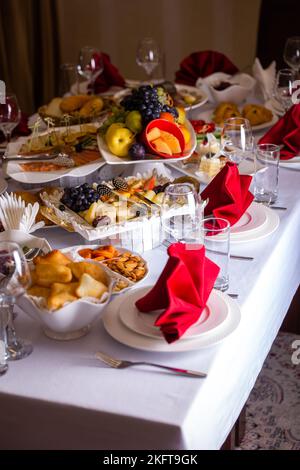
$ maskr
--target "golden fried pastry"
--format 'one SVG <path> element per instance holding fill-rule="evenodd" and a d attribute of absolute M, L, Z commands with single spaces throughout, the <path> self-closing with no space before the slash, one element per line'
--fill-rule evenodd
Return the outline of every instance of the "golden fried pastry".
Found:
<path fill-rule="evenodd" d="M 61 251 L 57 250 L 52 250 L 52 251 L 46 254 L 41 256 L 37 256 L 33 261 L 35 265 L 42 264 L 63 265 L 67 266 L 70 262 L 70 259 L 64 255 Z"/>
<path fill-rule="evenodd" d="M 85 117 L 97 114 L 101 111 L 104 105 L 102 98 L 98 97 L 91 99 L 82 106 L 79 112 L 79 115 Z"/>
<path fill-rule="evenodd" d="M 71 113 L 78 110 L 86 103 L 90 100 L 91 100 L 91 96 L 89 95 L 76 95 L 74 96 L 70 96 L 63 98 L 60 104 L 60 109 L 65 113 Z"/>
<path fill-rule="evenodd" d="M 56 310 L 62 307 L 67 303 L 72 302 L 79 299 L 77 297 L 67 292 L 62 292 L 58 294 L 50 294 L 47 301 L 47 306 L 49 310 Z"/>
<path fill-rule="evenodd" d="M 71 282 L 67 284 L 64 283 L 54 282 L 51 287 L 51 294 L 59 294 L 63 292 L 66 292 L 72 295 L 75 295 L 76 297 L 76 289 L 78 288 L 79 284 L 78 282 Z"/>
<path fill-rule="evenodd" d="M 232 103 L 220 103 L 217 107 L 214 112 L 213 119 L 216 124 L 223 124 L 225 120 L 234 117 L 238 117 L 242 116 L 236 104 Z"/>
<path fill-rule="evenodd" d="M 242 114 L 244 118 L 248 119 L 250 123 L 252 126 L 259 125 L 272 120 L 273 116 L 272 112 L 268 109 L 263 106 L 255 104 L 246 104 L 243 109 Z"/>
<path fill-rule="evenodd" d="M 46 287 L 36 286 L 38 285 L 32 285 L 27 291 L 28 294 L 32 296 L 39 297 L 43 297 L 46 299 L 49 297 L 50 293 L 50 289 Z"/>
<path fill-rule="evenodd" d="M 96 280 L 88 274 L 84 273 L 85 274 L 82 274 L 78 288 L 76 290 L 76 295 L 81 298 L 86 297 L 94 297 L 100 299 L 104 293 L 108 291 L 108 290 L 105 284 Z"/>
<path fill-rule="evenodd" d="M 49 104 L 47 106 L 45 111 L 48 116 L 55 117 L 62 117 L 63 114 L 61 109 L 60 107 L 62 100 L 62 98 L 56 97 L 57 98 L 53 98 Z"/>
<path fill-rule="evenodd" d="M 36 284 L 43 287 L 50 287 L 54 283 L 58 282 L 59 283 L 67 283 L 71 282 L 72 278 L 72 274 L 71 269 L 67 267 L 62 265 L 44 264 L 37 264 L 35 272 L 36 274 Z"/>
<path fill-rule="evenodd" d="M 99 264 L 87 262 L 73 262 L 68 265 L 68 266 L 71 270 L 74 277 L 78 280 L 80 280 L 81 276 L 86 273 L 96 280 L 103 283 L 103 284 L 107 285 L 108 281 L 107 279 L 108 279 L 107 275 L 105 271 Z"/>

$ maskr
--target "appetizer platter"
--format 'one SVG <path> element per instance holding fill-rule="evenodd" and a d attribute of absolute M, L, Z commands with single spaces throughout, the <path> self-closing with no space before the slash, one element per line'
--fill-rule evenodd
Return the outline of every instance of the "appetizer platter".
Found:
<path fill-rule="evenodd" d="M 53 127 L 49 125 L 47 130 L 42 132 L 38 130 L 39 124 L 37 121 L 34 131 L 31 136 L 20 138 L 15 142 L 9 143 L 4 159 L 7 165 L 6 173 L 13 179 L 22 183 L 35 184 L 39 184 L 54 181 L 64 176 L 77 177 L 83 177 L 95 171 L 104 163 L 98 148 L 97 141 L 97 126 L 93 124 L 85 124 L 74 126 L 58 127 Z"/>
<path fill-rule="evenodd" d="M 119 103 L 120 107 L 115 109 L 99 128 L 98 135 L 98 141 L 99 149 L 105 161 L 110 164 L 130 164 L 141 162 L 153 162 L 184 159 L 191 155 L 196 145 L 194 130 L 187 119 L 184 108 L 175 106 L 172 97 L 161 86 L 155 87 L 150 85 L 146 85 L 130 91 Z"/>

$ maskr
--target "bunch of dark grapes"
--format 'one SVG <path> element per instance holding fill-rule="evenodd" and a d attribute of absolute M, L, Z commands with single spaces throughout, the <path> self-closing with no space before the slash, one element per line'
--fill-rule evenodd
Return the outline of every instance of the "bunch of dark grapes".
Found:
<path fill-rule="evenodd" d="M 159 118 L 161 112 L 168 112 L 172 114 L 175 118 L 179 116 L 176 108 L 172 107 L 165 103 L 164 97 L 165 93 L 163 89 L 156 88 L 149 85 L 145 85 L 133 90 L 131 94 L 127 96 L 122 100 L 121 104 L 125 109 L 127 111 L 131 111 L 136 110 L 140 112 L 142 116 L 143 123 L 144 125 L 148 124 L 151 120 Z"/>
<path fill-rule="evenodd" d="M 83 211 L 88 209 L 92 203 L 99 200 L 100 196 L 96 190 L 92 186 L 87 183 L 85 183 L 80 186 L 76 187 L 65 188 L 64 193 L 61 199 L 61 203 L 65 205 L 75 212 Z"/>

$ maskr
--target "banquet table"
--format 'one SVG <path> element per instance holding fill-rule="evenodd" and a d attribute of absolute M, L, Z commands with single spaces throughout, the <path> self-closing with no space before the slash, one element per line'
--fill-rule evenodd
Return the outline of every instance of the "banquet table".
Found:
<path fill-rule="evenodd" d="M 270 236 L 261 240 L 232 247 L 232 253 L 253 256 L 253 261 L 230 260 L 230 292 L 238 294 L 238 303 L 241 309 L 241 321 L 237 329 L 220 344 L 196 351 L 181 353 L 153 353 L 130 348 L 117 342 L 107 334 L 100 318 L 87 336 L 74 341 L 60 342 L 47 338 L 43 333 L 40 326 L 20 311 L 15 322 L 18 334 L 34 343 L 34 352 L 26 359 L 9 363 L 9 372 L 0 379 L 0 449 L 186 449 L 220 449 L 242 410 L 283 321 L 300 281 L 300 253 L 299 244 L 300 222 L 300 171 L 280 168 L 278 205 L 287 207 L 287 211 L 278 211 L 281 226 Z M 188 378 L 147 367 L 139 367 L 122 370 L 111 369 L 95 360 L 94 355 L 99 350 L 121 359 L 150 361 L 207 372 L 207 379 Z M 59 248 L 83 243 L 79 235 L 68 233 L 59 228 L 41 229 L 35 235 L 47 238 L 52 247 Z M 167 259 L 165 246 L 142 254 L 149 264 L 150 273 L 143 285 L 153 284 L 161 272 Z"/>

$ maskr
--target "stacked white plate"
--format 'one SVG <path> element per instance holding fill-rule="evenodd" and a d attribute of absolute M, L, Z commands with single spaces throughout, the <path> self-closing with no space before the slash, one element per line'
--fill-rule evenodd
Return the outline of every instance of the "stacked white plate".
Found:
<path fill-rule="evenodd" d="M 146 294 L 153 286 L 136 289 L 128 292 L 122 296 L 117 297 L 110 303 L 105 312 L 103 319 L 104 326 L 108 333 L 116 340 L 126 345 L 137 349 L 160 352 L 182 352 L 196 350 L 205 347 L 211 346 L 223 340 L 236 329 L 240 321 L 241 315 L 239 307 L 237 303 L 225 294 L 217 290 L 213 290 L 208 300 L 207 304 L 198 321 L 188 329 L 180 339 L 171 344 L 168 344 L 161 333 L 159 328 L 155 326 L 155 320 L 161 313 L 161 311 L 146 313 L 139 312 L 134 303 Z"/>

